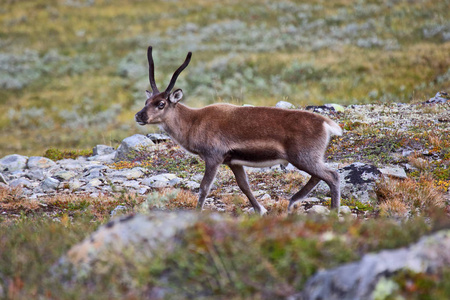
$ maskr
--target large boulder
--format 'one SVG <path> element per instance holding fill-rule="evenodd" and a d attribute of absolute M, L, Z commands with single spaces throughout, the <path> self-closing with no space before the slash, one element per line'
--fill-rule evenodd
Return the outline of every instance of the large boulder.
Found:
<path fill-rule="evenodd" d="M 153 257 L 153 252 L 162 249 L 169 252 L 176 241 L 176 235 L 181 231 L 185 230 L 203 218 L 207 218 L 209 216 L 200 216 L 196 213 L 192 212 L 155 212 L 149 215 L 131 215 L 115 219 L 100 228 L 89 237 L 80 243 L 72 247 L 64 257 L 62 257 L 54 268 L 57 273 L 61 272 L 65 274 L 67 270 L 73 269 L 77 271 L 77 274 L 84 274 L 92 272 L 101 273 L 101 271 L 107 263 L 113 263 L 118 259 L 120 260 L 124 255 L 128 255 L 137 261 L 141 258 L 146 258 Z M 218 215 L 211 215 L 218 219 Z"/>
<path fill-rule="evenodd" d="M 16 154 L 12 154 L 4 157 L 0 160 L 0 172 L 4 173 L 11 172 L 19 171 L 25 169 L 27 164 L 28 158 L 27 156 L 24 156 Z"/>
<path fill-rule="evenodd" d="M 135 134 L 135 135 L 125 138 L 117 149 L 114 161 L 131 161 L 135 159 L 139 155 L 145 152 L 150 151 L 154 148 L 155 145 L 152 140 L 144 135 L 139 134 Z"/>
<path fill-rule="evenodd" d="M 388 283 L 395 288 L 396 283 L 388 279 L 403 269 L 419 273 L 429 273 L 433 274 L 444 266 L 450 266 L 450 230 L 447 229 L 436 233 L 432 235 L 421 238 L 419 242 L 407 248 L 403 248 L 395 250 L 386 250 L 376 254 L 367 254 L 360 261 L 344 265 L 334 269 L 320 272 L 308 280 L 304 288 L 302 293 L 289 299 L 306 299 L 310 300 L 321 299 L 335 300 L 376 299 L 375 295 Z"/>

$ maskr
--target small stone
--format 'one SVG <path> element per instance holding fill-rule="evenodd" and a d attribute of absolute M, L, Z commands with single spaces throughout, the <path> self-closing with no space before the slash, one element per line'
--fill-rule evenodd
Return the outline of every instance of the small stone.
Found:
<path fill-rule="evenodd" d="M 268 201 L 272 200 L 271 196 L 270 195 L 266 193 L 267 194 L 265 194 L 259 199 L 262 201 Z"/>
<path fill-rule="evenodd" d="M 59 186 L 60 182 L 56 179 L 49 177 L 42 182 L 41 187 L 43 190 L 44 191 L 49 191 L 56 190 Z"/>
<path fill-rule="evenodd" d="M 110 214 L 112 218 L 113 217 L 117 215 L 121 215 L 127 212 L 127 207 L 122 205 L 119 205 L 113 209 Z"/>
<path fill-rule="evenodd" d="M 123 182 L 122 186 L 129 188 L 140 189 L 141 187 L 138 181 L 134 180 L 131 180 Z"/>
<path fill-rule="evenodd" d="M 113 147 L 105 145 L 98 145 L 93 148 L 93 156 L 101 156 L 110 154 L 114 152 L 115 151 Z"/>
<path fill-rule="evenodd" d="M 40 169 L 44 169 L 56 166 L 56 163 L 52 160 L 45 157 L 33 156 L 34 157 L 30 157 L 27 162 L 27 167 L 30 169 L 36 169 L 34 168 Z"/>
<path fill-rule="evenodd" d="M 151 139 L 143 135 L 139 134 L 136 134 L 132 136 L 124 139 L 121 144 L 118 148 L 114 160 L 117 161 L 130 161 L 134 159 L 139 153 L 147 152 L 153 149 L 155 144 L 153 143 Z"/>
<path fill-rule="evenodd" d="M 331 108 L 333 108 L 331 109 L 337 112 L 344 112 L 346 108 L 341 105 L 333 103 L 330 104 L 325 104 L 326 107 Z"/>
<path fill-rule="evenodd" d="M 69 182 L 69 186 L 70 190 L 75 191 L 79 190 L 83 185 L 83 183 L 82 183 L 78 180 L 73 180 Z"/>
<path fill-rule="evenodd" d="M 200 184 L 198 182 L 192 181 L 188 181 L 183 185 L 187 188 L 193 190 L 198 189 L 200 188 Z"/>
<path fill-rule="evenodd" d="M 131 179 L 135 179 L 140 178 L 144 176 L 144 172 L 140 169 L 142 168 L 134 168 L 125 173 L 125 177 L 130 180 Z"/>
<path fill-rule="evenodd" d="M 193 178 L 191 178 L 193 181 L 200 182 L 202 181 L 204 175 L 202 174 L 197 174 L 191 177 Z"/>
<path fill-rule="evenodd" d="M 56 172 L 52 177 L 58 179 L 60 181 L 67 181 L 73 178 L 77 175 L 75 172 L 71 171 L 58 171 L 60 172 Z"/>
<path fill-rule="evenodd" d="M 142 184 L 154 188 L 160 188 L 169 187 L 174 185 L 181 181 L 182 180 L 175 175 L 169 173 L 165 173 L 147 178 L 142 181 Z"/>
<path fill-rule="evenodd" d="M 11 173 L 13 172 L 22 170 L 26 168 L 28 158 L 29 157 L 16 154 L 12 154 L 4 157 L 0 160 L 0 172 L 7 172 Z"/>
<path fill-rule="evenodd" d="M 262 190 L 257 190 L 253 192 L 253 194 L 255 197 L 259 197 L 265 194 L 266 194 L 266 192 Z"/>
<path fill-rule="evenodd" d="M 321 201 L 321 200 L 315 197 L 310 197 L 308 198 L 302 199 L 301 202 L 296 202 L 299 203 L 303 202 L 306 203 L 311 204 L 316 203 L 320 203 Z"/>
<path fill-rule="evenodd" d="M 407 175 L 404 169 L 400 167 L 386 167 L 378 170 L 384 175 L 387 176 L 395 177 L 401 179 L 406 179 L 407 177 Z"/>
<path fill-rule="evenodd" d="M 41 181 L 45 178 L 44 173 L 42 170 L 43 169 L 33 169 L 25 175 L 26 177 L 32 180 L 36 180 Z"/>
<path fill-rule="evenodd" d="M 352 213 L 351 209 L 347 206 L 340 206 L 340 210 L 339 210 L 342 215 L 350 215 Z"/>
<path fill-rule="evenodd" d="M 279 101 L 275 106 L 275 107 L 285 109 L 296 109 L 296 108 L 292 103 L 285 101 Z"/>
<path fill-rule="evenodd" d="M 33 188 L 32 182 L 24 178 L 19 178 L 10 182 L 9 185 L 12 187 L 16 187 L 20 186 L 24 187 Z"/>
<path fill-rule="evenodd" d="M 331 212 L 330 211 L 327 207 L 320 205 L 314 205 L 308 211 L 307 210 L 308 214 L 327 215 Z"/>
<path fill-rule="evenodd" d="M 148 134 L 146 135 L 152 142 L 156 144 L 170 140 L 170 136 L 164 134 L 152 133 L 153 134 Z"/>
<path fill-rule="evenodd" d="M 113 163 L 114 161 L 115 156 L 115 152 L 112 153 L 103 155 L 92 156 L 87 159 L 89 161 L 93 161 L 105 163 Z"/>
<path fill-rule="evenodd" d="M 151 189 L 148 187 L 141 187 L 140 189 L 139 187 L 138 193 L 141 195 L 145 194 Z"/>
<path fill-rule="evenodd" d="M 104 184 L 103 183 L 99 178 L 95 178 L 91 179 L 88 183 L 88 186 L 93 187 L 98 187 Z"/>

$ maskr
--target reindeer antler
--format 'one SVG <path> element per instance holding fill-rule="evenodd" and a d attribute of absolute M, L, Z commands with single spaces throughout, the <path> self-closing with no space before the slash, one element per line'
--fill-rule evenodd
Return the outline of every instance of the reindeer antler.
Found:
<path fill-rule="evenodd" d="M 186 68 L 190 61 L 192 54 L 192 52 L 188 52 L 187 56 L 183 64 L 177 69 L 173 75 L 169 84 L 164 93 L 167 95 L 167 94 L 171 92 L 180 73 Z"/>
<path fill-rule="evenodd" d="M 148 48 L 147 55 L 149 66 L 149 79 L 153 94 L 159 93 L 159 91 L 156 85 L 154 75 L 154 64 L 152 56 L 152 46 L 149 46 Z"/>

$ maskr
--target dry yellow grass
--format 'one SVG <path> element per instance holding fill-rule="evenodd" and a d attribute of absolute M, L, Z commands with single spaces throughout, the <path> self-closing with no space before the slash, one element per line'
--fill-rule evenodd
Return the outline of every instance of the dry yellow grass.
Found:
<path fill-rule="evenodd" d="M 382 216 L 404 217 L 408 212 L 412 215 L 423 215 L 438 208 L 444 208 L 444 199 L 442 191 L 437 187 L 431 177 L 424 175 L 417 180 L 408 178 L 403 180 L 390 179 L 381 181 L 377 186 L 377 192 L 380 203 L 379 207 Z"/>

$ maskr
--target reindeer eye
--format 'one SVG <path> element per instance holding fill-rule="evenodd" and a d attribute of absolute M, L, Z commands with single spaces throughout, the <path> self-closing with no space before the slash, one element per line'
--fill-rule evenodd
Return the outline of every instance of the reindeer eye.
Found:
<path fill-rule="evenodd" d="M 162 109 L 165 107 L 165 103 L 166 102 L 162 101 L 157 104 L 157 108 L 161 110 Z"/>

